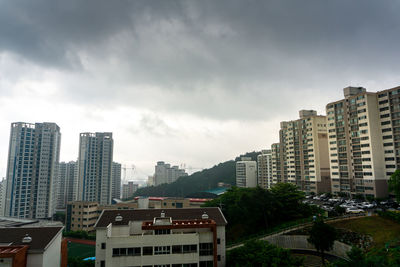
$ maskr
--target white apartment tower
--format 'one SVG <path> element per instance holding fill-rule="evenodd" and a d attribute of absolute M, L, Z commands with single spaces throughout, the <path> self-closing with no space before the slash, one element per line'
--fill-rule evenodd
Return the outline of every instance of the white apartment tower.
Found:
<path fill-rule="evenodd" d="M 97 132 L 95 133 L 81 133 L 80 137 L 78 165 L 78 200 L 89 201 L 94 201 L 103 204 L 111 204 L 112 190 L 112 171 L 113 149 L 113 142 L 112 133 L 108 132 Z"/>
<path fill-rule="evenodd" d="M 252 161 L 250 157 L 242 157 L 241 160 L 236 162 L 236 186 L 239 187 L 246 188 L 253 187 L 257 187 L 257 163 L 256 161 Z"/>
<path fill-rule="evenodd" d="M 58 176 L 58 170 L 61 134 L 59 126 L 54 123 L 31 123 L 17 122 L 11 124 L 7 171 L 7 185 L 5 215 L 7 216 L 23 218 L 50 218 L 55 212 Z"/>
<path fill-rule="evenodd" d="M 388 195 L 387 182 L 390 176 L 400 165 L 400 87 L 390 89 L 372 93 L 361 87 L 346 87 L 344 91 L 344 99 L 330 103 L 326 106 L 329 137 L 329 153 L 331 165 L 332 193 L 342 192 L 350 195 L 360 194 L 373 197 L 384 197 Z"/>
<path fill-rule="evenodd" d="M 59 184 L 58 188 L 57 209 L 65 209 L 68 202 L 75 201 L 77 200 L 78 182 L 78 170 L 76 161 L 72 161 L 68 162 L 60 162 L 59 167 Z"/>
<path fill-rule="evenodd" d="M 270 150 L 262 150 L 261 154 L 257 156 L 258 177 L 258 184 L 261 188 L 268 189 L 274 184 L 272 173 L 272 151 Z"/>
<path fill-rule="evenodd" d="M 330 175 L 328 149 L 328 137 L 326 125 L 326 117 L 318 115 L 316 111 L 312 110 L 301 110 L 299 113 L 300 119 L 289 121 L 281 122 L 280 139 L 279 145 L 274 144 L 272 147 L 273 153 L 273 169 L 280 172 L 280 181 L 294 183 L 301 191 L 319 193 L 324 192 L 330 192 Z M 274 173 L 274 179 L 279 180 L 277 173 Z"/>
<path fill-rule="evenodd" d="M 116 162 L 112 162 L 112 198 L 120 199 L 121 197 L 121 164 Z"/>

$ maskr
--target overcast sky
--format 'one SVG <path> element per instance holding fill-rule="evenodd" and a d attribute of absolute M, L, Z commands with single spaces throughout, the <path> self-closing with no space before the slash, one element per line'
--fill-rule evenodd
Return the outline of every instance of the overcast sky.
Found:
<path fill-rule="evenodd" d="M 136 165 L 135 180 L 153 174 L 156 161 L 162 160 L 176 165 L 185 164 L 194 168 L 207 168 L 245 152 L 269 148 L 271 144 L 278 141 L 279 121 L 297 119 L 299 109 L 314 109 L 323 114 L 327 103 L 342 98 L 342 88 L 350 85 L 366 87 L 369 92 L 400 86 L 400 1 L 394 0 L 325 1 L 317 0 L 236 1 L 144 0 L 140 1 L 98 0 L 0 0 L 0 175 L 5 176 L 11 122 L 56 122 L 62 130 L 61 160 L 66 161 L 77 159 L 79 132 L 112 131 L 114 136 L 114 160 L 130 166 Z"/>

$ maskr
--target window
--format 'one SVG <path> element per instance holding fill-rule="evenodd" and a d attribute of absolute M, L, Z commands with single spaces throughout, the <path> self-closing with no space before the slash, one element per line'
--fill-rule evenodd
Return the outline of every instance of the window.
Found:
<path fill-rule="evenodd" d="M 141 256 L 141 248 L 139 247 L 135 247 L 131 248 L 128 248 L 128 256 Z"/>
<path fill-rule="evenodd" d="M 101 243 L 101 249 L 106 249 L 106 243 Z"/>
<path fill-rule="evenodd" d="M 154 248 L 154 255 L 170 254 L 170 246 L 157 246 L 155 247 Z"/>
<path fill-rule="evenodd" d="M 199 263 L 199 267 L 213 267 L 213 261 L 200 261 Z"/>
<path fill-rule="evenodd" d="M 153 255 L 153 247 L 143 247 L 143 255 L 145 256 L 149 255 Z"/>
<path fill-rule="evenodd" d="M 154 229 L 154 234 L 157 235 L 163 235 L 170 234 L 170 229 L 156 229 L 155 231 Z"/>
<path fill-rule="evenodd" d="M 200 243 L 199 246 L 199 254 L 200 256 L 204 256 L 213 255 L 213 243 Z"/>
<path fill-rule="evenodd" d="M 105 267 L 105 261 L 104 260 L 100 262 L 100 267 Z"/>

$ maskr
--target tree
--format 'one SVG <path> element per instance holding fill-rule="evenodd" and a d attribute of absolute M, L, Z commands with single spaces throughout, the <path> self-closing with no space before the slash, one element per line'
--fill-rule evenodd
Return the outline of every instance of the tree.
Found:
<path fill-rule="evenodd" d="M 399 203 L 400 199 L 400 170 L 396 170 L 391 176 L 388 182 L 389 186 L 389 191 L 390 191 L 394 192 L 396 199 Z"/>
<path fill-rule="evenodd" d="M 310 231 L 310 235 L 308 239 L 309 242 L 315 246 L 316 250 L 320 253 L 323 266 L 324 264 L 325 266 L 325 257 L 324 252 L 327 251 L 331 250 L 333 248 L 334 242 L 337 238 L 337 234 L 335 228 L 325 223 L 322 219 L 317 219 L 314 223 Z"/>
<path fill-rule="evenodd" d="M 286 267 L 302 266 L 302 259 L 296 258 L 292 256 L 289 250 L 278 247 L 270 244 L 266 241 L 258 240 L 253 240 L 247 242 L 242 246 L 227 252 L 227 266 L 247 267 L 260 266 L 288 266 Z"/>

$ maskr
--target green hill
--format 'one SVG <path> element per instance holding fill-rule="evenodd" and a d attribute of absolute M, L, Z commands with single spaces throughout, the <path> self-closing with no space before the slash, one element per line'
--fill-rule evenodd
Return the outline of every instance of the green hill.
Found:
<path fill-rule="evenodd" d="M 261 152 L 251 152 L 240 156 L 233 160 L 227 161 L 214 166 L 214 167 L 200 171 L 188 176 L 179 178 L 174 182 L 170 184 L 164 184 L 157 186 L 152 186 L 138 189 L 133 196 L 150 196 L 181 197 L 186 197 L 205 190 L 216 188 L 219 182 L 235 185 L 235 162 L 243 156 L 251 157 L 254 161 Z"/>

